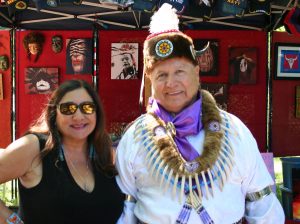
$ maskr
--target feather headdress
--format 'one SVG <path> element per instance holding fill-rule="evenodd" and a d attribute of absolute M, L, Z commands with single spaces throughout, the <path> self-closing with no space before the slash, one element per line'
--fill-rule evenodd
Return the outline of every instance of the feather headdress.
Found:
<path fill-rule="evenodd" d="M 175 30 L 179 31 L 179 20 L 177 16 L 176 11 L 170 4 L 164 3 L 157 12 L 151 17 L 150 28 L 149 30 L 151 34 L 166 32 L 167 32 L 171 30 Z"/>
<path fill-rule="evenodd" d="M 155 12 L 151 19 L 149 31 L 150 31 L 150 35 L 149 35 L 144 43 L 144 72 L 147 74 L 153 67 L 158 61 L 164 60 L 175 57 L 184 57 L 186 58 L 196 65 L 198 63 L 195 57 L 195 54 L 193 42 L 191 38 L 179 30 L 179 21 L 178 16 L 175 9 L 168 3 L 164 3 L 157 12 Z"/>

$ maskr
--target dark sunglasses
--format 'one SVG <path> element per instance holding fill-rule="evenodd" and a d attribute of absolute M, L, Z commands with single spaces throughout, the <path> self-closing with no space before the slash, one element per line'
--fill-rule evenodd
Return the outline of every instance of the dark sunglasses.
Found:
<path fill-rule="evenodd" d="M 61 113 L 65 115 L 71 115 L 73 114 L 77 111 L 78 107 L 82 113 L 85 114 L 92 114 L 94 113 L 96 109 L 96 105 L 92 102 L 83 102 L 79 104 L 79 105 L 73 102 L 65 102 L 67 103 L 62 103 L 58 105 L 58 108 Z"/>

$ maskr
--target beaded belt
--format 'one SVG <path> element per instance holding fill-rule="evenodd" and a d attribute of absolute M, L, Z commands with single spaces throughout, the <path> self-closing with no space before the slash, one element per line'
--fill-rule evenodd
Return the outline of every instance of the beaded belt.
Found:
<path fill-rule="evenodd" d="M 244 218 L 241 218 L 240 220 L 232 224 L 243 224 L 244 220 Z M 144 222 L 143 222 L 139 220 L 138 219 L 138 223 L 136 224 L 148 224 Z"/>

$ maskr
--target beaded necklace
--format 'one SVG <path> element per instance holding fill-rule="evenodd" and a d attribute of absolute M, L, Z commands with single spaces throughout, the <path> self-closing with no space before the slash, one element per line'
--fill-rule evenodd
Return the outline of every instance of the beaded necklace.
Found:
<path fill-rule="evenodd" d="M 213 223 L 206 211 L 202 205 L 202 196 L 208 198 L 213 196 L 216 185 L 222 191 L 225 182 L 234 164 L 233 159 L 233 151 L 228 139 L 229 125 L 228 119 L 225 114 L 219 111 L 213 98 L 207 91 L 201 90 L 202 98 L 202 121 L 204 126 L 205 136 L 202 155 L 191 161 L 186 161 L 181 155 L 174 140 L 176 132 L 174 125 L 170 122 L 166 123 L 153 113 L 149 112 L 138 119 L 134 135 L 135 141 L 140 142 L 147 153 L 146 158 L 149 172 L 160 184 L 165 192 L 172 184 L 172 194 L 175 198 L 177 194 L 180 204 L 182 201 L 185 194 L 186 200 L 181 213 L 185 213 L 185 217 L 178 217 L 178 223 L 186 223 L 188 219 L 186 213 L 190 213 L 191 208 L 195 209 L 204 223 Z"/>

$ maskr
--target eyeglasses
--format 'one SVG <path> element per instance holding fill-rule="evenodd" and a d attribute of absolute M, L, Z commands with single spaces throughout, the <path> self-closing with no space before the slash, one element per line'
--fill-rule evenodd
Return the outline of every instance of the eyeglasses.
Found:
<path fill-rule="evenodd" d="M 96 109 L 96 105 L 92 102 L 83 102 L 79 104 L 77 104 L 73 102 L 65 102 L 67 103 L 62 103 L 57 106 L 60 112 L 65 115 L 72 115 L 77 112 L 78 107 L 82 113 L 87 115 L 92 114 L 94 113 Z"/>

